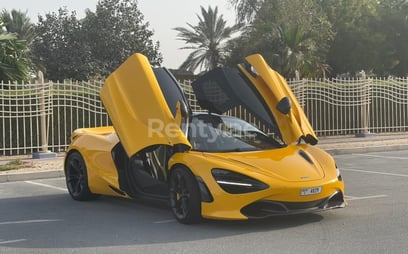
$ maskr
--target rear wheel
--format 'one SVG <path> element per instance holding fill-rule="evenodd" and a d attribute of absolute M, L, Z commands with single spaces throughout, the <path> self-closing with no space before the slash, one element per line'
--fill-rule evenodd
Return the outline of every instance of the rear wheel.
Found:
<path fill-rule="evenodd" d="M 178 167 L 173 169 L 170 175 L 170 181 L 169 185 L 170 191 L 170 204 L 174 215 L 178 221 L 184 224 L 191 224 L 200 222 L 202 218 L 201 215 L 201 198 L 200 193 L 197 182 L 193 174 L 186 168 L 182 167 Z"/>
<path fill-rule="evenodd" d="M 74 151 L 70 153 L 67 157 L 65 161 L 65 171 L 66 183 L 68 191 L 71 196 L 74 200 L 83 201 L 95 199 L 97 195 L 91 193 L 88 186 L 87 170 L 86 165 L 84 160 L 79 152 Z"/>

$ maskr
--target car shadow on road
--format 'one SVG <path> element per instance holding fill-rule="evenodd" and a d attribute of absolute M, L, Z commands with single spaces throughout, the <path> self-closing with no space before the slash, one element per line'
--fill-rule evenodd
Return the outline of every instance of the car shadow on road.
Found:
<path fill-rule="evenodd" d="M 324 219 L 324 215 L 315 213 L 286 216 L 277 216 L 266 219 L 239 221 L 224 221 L 206 220 L 199 224 L 193 225 L 183 225 L 174 220 L 169 207 L 163 204 L 158 204 L 106 197 L 102 197 L 97 200 L 88 202 L 78 202 L 71 199 L 68 194 L 59 194 L 29 197 L 0 199 L 1 214 L 0 223 L 0 246 L 16 248 L 70 248 L 116 246 L 164 243 L 171 243 L 211 239 L 260 232 L 276 231 L 318 222 Z"/>

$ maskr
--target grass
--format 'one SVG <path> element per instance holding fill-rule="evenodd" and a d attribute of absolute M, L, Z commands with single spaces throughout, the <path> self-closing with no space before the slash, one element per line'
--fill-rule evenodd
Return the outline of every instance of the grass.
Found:
<path fill-rule="evenodd" d="M 0 171 L 5 171 L 17 169 L 21 168 L 23 165 L 23 161 L 20 159 L 15 159 L 3 165 L 0 165 Z"/>

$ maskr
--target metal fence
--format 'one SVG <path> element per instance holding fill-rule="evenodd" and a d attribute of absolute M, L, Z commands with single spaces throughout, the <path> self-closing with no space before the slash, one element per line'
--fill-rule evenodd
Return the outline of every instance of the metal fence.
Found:
<path fill-rule="evenodd" d="M 99 98 L 99 91 L 103 82 L 87 82 L 75 82 L 23 84 L 0 83 L 0 155 L 7 155 L 28 154 L 40 151 L 45 148 L 55 152 L 65 151 L 70 142 L 70 133 L 77 128 L 109 125 L 109 119 Z M 288 82 L 303 108 L 318 136 L 351 135 L 362 133 L 403 132 L 408 131 L 408 78 L 403 78 L 386 79 L 322 80 L 293 80 Z M 185 81 L 182 85 L 194 111 L 201 111 L 196 101 L 189 82 Z M 245 118 L 257 125 L 261 124 L 244 109 L 236 108 L 228 113 Z M 46 141 L 47 148 L 43 146 L 42 140 Z"/>
<path fill-rule="evenodd" d="M 356 134 L 393 132 L 403 132 L 408 131 L 408 78 L 378 79 L 350 79 L 346 80 L 334 79 L 329 81 L 305 80 L 291 82 L 292 89 L 299 99 L 309 120 L 319 136 L 326 136 Z"/>

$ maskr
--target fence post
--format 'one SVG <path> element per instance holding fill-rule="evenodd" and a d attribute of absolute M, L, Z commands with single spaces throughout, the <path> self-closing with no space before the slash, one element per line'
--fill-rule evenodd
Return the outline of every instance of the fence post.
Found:
<path fill-rule="evenodd" d="M 41 146 L 41 150 L 42 151 L 33 153 L 33 159 L 54 158 L 56 157 L 56 153 L 51 153 L 48 149 L 47 127 L 46 118 L 47 117 L 46 113 L 45 90 L 44 77 L 42 71 L 38 71 L 38 82 L 40 87 L 39 92 L 39 100 L 40 120 L 40 124 Z"/>
<path fill-rule="evenodd" d="M 371 136 L 374 134 L 369 132 L 369 121 L 370 107 L 369 103 L 370 101 L 369 94 L 370 86 L 370 82 L 367 82 L 367 79 L 366 74 L 363 70 L 360 72 L 361 78 L 359 79 L 363 80 L 363 86 L 361 90 L 361 102 L 362 100 L 361 109 L 361 115 L 360 113 L 361 119 L 361 132 L 355 134 L 356 137 L 364 137 Z"/>
<path fill-rule="evenodd" d="M 48 152 L 47 132 L 46 123 L 46 115 L 45 98 L 44 79 L 43 74 L 40 70 L 38 73 L 38 79 L 40 87 L 39 97 L 40 111 L 40 118 L 41 148 L 41 152 L 44 152 L 42 153 Z"/>

